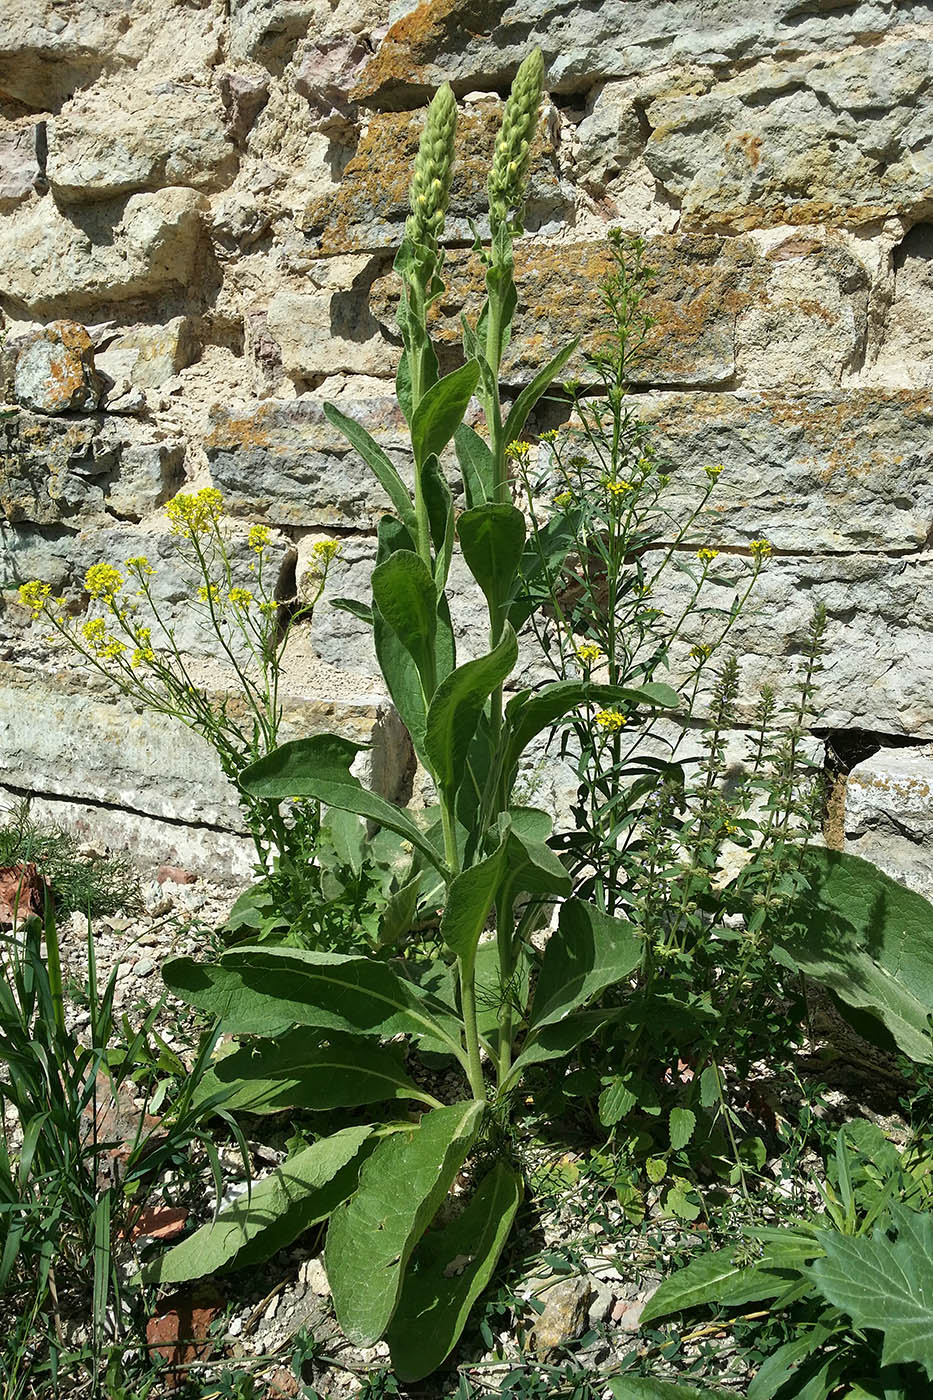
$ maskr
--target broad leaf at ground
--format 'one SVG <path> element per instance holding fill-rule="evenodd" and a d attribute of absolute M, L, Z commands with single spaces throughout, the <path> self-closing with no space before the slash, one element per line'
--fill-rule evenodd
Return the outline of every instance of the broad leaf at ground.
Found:
<path fill-rule="evenodd" d="M 601 991 L 627 977 L 638 964 L 642 954 L 642 943 L 637 931 L 631 924 L 603 913 L 587 902 L 571 898 L 562 906 L 558 928 L 547 943 L 535 992 L 531 1027 L 532 1035 L 538 1028 L 562 1019 L 569 1012 L 583 1006 Z"/>
<path fill-rule="evenodd" d="M 250 947 L 233 949 L 214 964 L 203 964 L 187 957 L 170 960 L 163 969 L 163 979 L 171 991 L 187 1003 L 218 1017 L 228 1032 L 275 1036 L 294 1024 L 384 1038 L 398 1034 L 429 1035 L 444 1042 L 449 1053 L 460 1054 L 457 1023 L 439 1006 L 435 1015 L 432 999 L 413 983 L 396 975 L 387 964 L 367 957 L 321 953 L 296 949 Z"/>
<path fill-rule="evenodd" d="M 609 1388 L 614 1400 L 713 1400 L 716 1396 L 722 1399 L 735 1393 L 718 1389 L 712 1390 L 708 1388 L 699 1389 L 691 1385 L 646 1377 L 631 1377 L 621 1376 L 609 1380 Z"/>
<path fill-rule="evenodd" d="M 418 1125 L 383 1140 L 362 1169 L 358 1192 L 335 1212 L 329 1226 L 325 1252 L 325 1264 L 338 1319 L 349 1340 L 361 1345 L 370 1345 L 383 1335 L 395 1311 L 409 1257 L 444 1199 L 473 1142 L 482 1117 L 483 1103 L 467 1101 L 427 1113 Z"/>
<path fill-rule="evenodd" d="M 200 1278 L 224 1269 L 254 1266 L 290 1244 L 307 1229 L 330 1216 L 334 1209 L 356 1189 L 361 1150 L 373 1131 L 369 1125 L 348 1128 L 301 1150 L 255 1185 L 212 1222 L 204 1226 L 146 1267 L 142 1274 L 146 1282 L 168 1284 Z"/>
<path fill-rule="evenodd" d="M 913 1362 L 922 1365 L 933 1383 L 933 1216 L 926 1212 L 916 1212 L 902 1207 L 892 1207 L 891 1215 L 898 1235 L 893 1242 L 882 1228 L 876 1228 L 871 1236 L 846 1236 L 829 1231 L 819 1232 L 826 1256 L 815 1261 L 809 1270 L 815 1285 L 828 1302 L 848 1313 L 856 1327 L 883 1332 L 882 1366 Z"/>
<path fill-rule="evenodd" d="M 649 1300 L 642 1315 L 643 1323 L 706 1304 L 740 1305 L 752 1301 L 780 1296 L 808 1261 L 822 1254 L 824 1245 L 815 1236 L 793 1231 L 775 1231 L 754 1266 L 742 1262 L 733 1250 L 725 1249 L 702 1254 L 665 1280 Z"/>
<path fill-rule="evenodd" d="M 803 856 L 802 869 L 809 882 L 809 892 L 800 897 L 775 933 L 775 942 L 801 971 L 827 985 L 847 1005 L 865 1010 L 882 1022 L 901 1050 L 919 1063 L 933 1063 L 933 1047 L 927 1021 L 933 1006 L 933 906 L 924 897 L 903 887 L 869 862 L 847 853 L 812 848 Z"/>
<path fill-rule="evenodd" d="M 421 1092 L 405 1072 L 396 1050 L 365 1038 L 331 1031 L 320 1034 L 302 1026 L 275 1039 L 242 1046 L 214 1063 L 201 1080 L 195 1095 L 195 1104 L 227 1090 L 221 1102 L 225 1111 L 239 1110 L 254 1113 L 275 1113 L 290 1108 L 320 1111 L 399 1099 L 423 1099 Z"/>
<path fill-rule="evenodd" d="M 473 1303 L 488 1283 L 512 1225 L 522 1194 L 521 1176 L 505 1164 L 499 1162 L 483 1180 L 466 1209 L 449 1225 L 427 1231 L 414 1255 L 388 1335 L 393 1367 L 400 1379 L 411 1382 L 422 1378 L 440 1366 L 461 1334 Z"/>

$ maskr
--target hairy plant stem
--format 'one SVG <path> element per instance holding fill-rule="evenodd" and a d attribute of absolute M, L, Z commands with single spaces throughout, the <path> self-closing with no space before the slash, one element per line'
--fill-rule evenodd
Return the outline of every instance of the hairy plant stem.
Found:
<path fill-rule="evenodd" d="M 484 1102 L 487 1097 L 481 1062 L 478 1032 L 475 987 L 475 970 L 473 957 L 468 960 L 458 957 L 458 970 L 461 998 L 461 1009 L 464 1025 L 464 1033 L 468 1059 L 468 1075 L 471 1089 L 475 1098 Z"/>

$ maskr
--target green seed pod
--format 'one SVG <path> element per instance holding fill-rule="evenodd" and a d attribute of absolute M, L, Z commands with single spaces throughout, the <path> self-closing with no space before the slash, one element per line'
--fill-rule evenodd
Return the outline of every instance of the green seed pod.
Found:
<path fill-rule="evenodd" d="M 410 193 L 411 214 L 406 223 L 406 234 L 416 245 L 434 248 L 443 229 L 454 160 L 454 140 L 457 118 L 456 102 L 450 86 L 446 84 L 438 90 L 429 108 L 416 159 Z"/>
<path fill-rule="evenodd" d="M 517 71 L 505 109 L 502 124 L 496 140 L 492 166 L 487 184 L 492 228 L 507 222 L 511 217 L 517 221 L 520 217 L 525 195 L 525 188 L 541 98 L 543 75 L 543 59 L 540 49 L 535 49 L 523 62 Z"/>

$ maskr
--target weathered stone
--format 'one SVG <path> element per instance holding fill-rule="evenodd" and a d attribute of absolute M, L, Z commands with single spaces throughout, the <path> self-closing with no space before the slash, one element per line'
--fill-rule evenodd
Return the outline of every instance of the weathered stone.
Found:
<path fill-rule="evenodd" d="M 409 213 L 409 192 L 413 165 L 424 123 L 424 111 L 373 114 L 355 154 L 344 170 L 338 191 L 311 202 L 300 223 L 314 250 L 321 255 L 397 248 Z M 469 219 L 475 219 L 480 227 L 488 227 L 486 183 L 496 135 L 501 122 L 502 102 L 493 97 L 463 111 L 457 124 L 457 153 L 444 232 L 445 242 L 472 241 Z M 566 222 L 571 207 L 569 193 L 562 190 L 551 124 L 541 122 L 533 148 L 525 222 L 527 229 L 553 231 Z"/>
<path fill-rule="evenodd" d="M 62 524 L 76 525 L 113 515 L 137 519 L 165 503 L 183 481 L 184 445 L 179 439 L 152 437 L 152 429 L 128 429 L 98 417 L 83 417 L 64 422 L 20 413 L 0 423 L 0 500 L 5 518 L 13 524 L 26 523 L 44 527 Z"/>
<path fill-rule="evenodd" d="M 534 1340 L 535 1350 L 540 1357 L 545 1358 L 574 1340 L 585 1330 L 593 1288 L 588 1278 L 578 1277 L 560 1281 L 547 1289 L 543 1297 L 544 1307 L 537 1319 L 534 1329 Z"/>
<path fill-rule="evenodd" d="M 929 350 L 933 342 L 933 224 L 926 222 L 913 227 L 893 253 L 893 298 L 884 320 L 880 348 L 869 373 L 873 382 L 899 386 L 933 388 L 933 358 Z"/>
<path fill-rule="evenodd" d="M 80 223 L 64 217 L 49 197 L 0 221 L 0 284 L 4 296 L 17 306 L 42 316 L 64 308 L 75 311 L 142 297 L 151 297 L 189 287 L 197 252 L 204 197 L 189 189 L 169 188 L 154 193 L 133 195 L 124 203 L 101 205 L 84 212 Z"/>
<path fill-rule="evenodd" d="M 738 655 L 743 689 L 736 722 L 751 726 L 760 685 L 771 684 L 781 704 L 794 702 L 808 627 L 815 605 L 822 602 L 827 612 L 823 665 L 818 679 L 814 728 L 856 728 L 925 739 L 933 739 L 933 553 L 919 553 L 897 557 L 869 553 L 779 557 L 768 561 L 745 609 L 729 633 L 729 647 Z M 717 639 L 721 625 L 714 615 L 699 611 L 686 621 L 671 651 L 673 685 L 688 672 L 690 647 Z M 701 600 L 704 606 L 728 609 L 747 578 L 747 562 L 725 553 L 715 561 L 714 573 L 725 582 L 705 588 Z M 679 617 L 692 589 L 688 578 L 669 572 L 653 592 L 657 604 L 671 618 Z M 700 700 L 701 711 L 709 696 L 705 687 Z"/>
<path fill-rule="evenodd" d="M 345 438 L 325 418 L 321 400 L 306 397 L 292 402 L 264 402 L 239 408 L 214 407 L 205 445 L 214 484 L 223 492 L 230 511 L 258 516 L 276 524 L 321 527 L 350 524 L 370 529 L 390 503 L 371 472 Z M 395 398 L 387 393 L 379 397 L 373 392 L 371 398 L 334 399 L 342 412 L 359 419 L 403 471 L 407 442 L 405 423 Z"/>
<path fill-rule="evenodd" d="M 296 383 L 340 373 L 389 376 L 394 373 L 398 351 L 387 341 L 377 320 L 367 311 L 368 292 L 381 265 L 365 255 L 332 259 L 315 267 L 311 281 L 319 284 L 317 288 L 303 292 L 286 289 L 276 292 L 265 309 L 266 327 L 278 346 L 283 370 Z"/>
<path fill-rule="evenodd" d="M 643 385 L 733 386 L 738 375 L 758 382 L 835 386 L 864 343 L 867 274 L 854 257 L 841 248 L 818 245 L 793 273 L 797 281 L 789 283 L 785 263 L 761 256 L 750 240 L 672 235 L 648 240 L 646 257 L 657 270 L 655 289 L 644 305 L 656 322 L 645 344 L 645 358 L 633 367 L 632 382 Z M 503 362 L 503 375 L 509 383 L 530 380 L 565 342 L 579 336 L 582 350 L 593 351 L 606 341 L 608 322 L 598 288 L 613 266 L 607 247 L 596 241 L 566 244 L 520 240 L 514 249 L 518 298 L 514 334 Z M 469 253 L 451 252 L 444 266 L 448 292 L 432 313 L 435 335 L 442 346 L 455 347 L 461 342 L 460 307 L 475 319 L 484 293 L 482 270 Z M 399 295 L 397 277 L 389 273 L 374 283 L 369 308 L 389 336 Z M 595 377 L 578 354 L 568 363 L 565 375 L 586 381 Z M 778 315 L 786 313 L 794 335 L 774 330 Z M 810 289 L 809 298 L 800 297 L 801 285 Z"/>
<path fill-rule="evenodd" d="M 644 152 L 648 168 L 682 208 L 683 226 L 740 229 L 787 223 L 863 224 L 894 213 L 911 218 L 926 210 L 933 195 L 933 163 L 927 150 L 933 133 L 933 108 L 929 42 L 917 38 L 784 63 L 763 62 L 697 93 L 694 83 L 674 87 L 650 104 L 645 115 L 653 131 Z"/>
<path fill-rule="evenodd" d="M 197 353 L 197 345 L 189 317 L 178 316 L 161 324 L 136 326 L 108 341 L 106 348 L 96 355 L 96 368 L 114 381 L 125 377 L 132 385 L 142 388 L 158 387 L 193 361 Z"/>
<path fill-rule="evenodd" d="M 314 0 L 236 0 L 231 12 L 231 54 L 234 59 L 256 59 L 279 67 L 290 58 L 295 45 L 306 32 L 315 9 Z"/>
<path fill-rule="evenodd" d="M 718 546 L 747 545 L 751 539 L 767 536 L 782 553 L 922 550 L 933 528 L 933 399 L 925 392 L 852 390 L 814 393 L 677 394 L 638 396 L 639 417 L 657 426 L 653 442 L 672 481 L 663 498 L 673 521 L 687 521 L 708 484 L 704 468 L 721 464 L 725 468 L 716 485 L 705 521 L 696 526 L 703 543 Z"/>
<path fill-rule="evenodd" d="M 352 132 L 359 118 L 359 108 L 347 96 L 374 51 L 366 35 L 350 33 L 336 35 L 310 44 L 304 52 L 298 65 L 295 78 L 295 90 L 308 101 L 310 127 L 338 140 L 344 139 Z"/>
<path fill-rule="evenodd" d="M 95 369 L 93 343 L 84 327 L 72 321 L 59 320 L 25 335 L 8 348 L 14 357 L 13 388 L 16 401 L 28 409 L 50 415 L 91 410 L 97 407 L 104 383 Z"/>
<path fill-rule="evenodd" d="M 220 77 L 219 90 L 224 107 L 227 131 L 232 140 L 239 145 L 243 144 L 255 120 L 268 100 L 269 84 L 267 79 L 249 74 L 225 71 Z"/>
<path fill-rule="evenodd" d="M 796 0 L 762 0 L 753 13 L 739 0 L 708 0 L 686 12 L 680 0 L 634 0 L 596 5 L 555 5 L 552 0 L 482 0 L 467 9 L 454 0 L 425 0 L 394 12 L 394 20 L 351 96 L 374 106 L 404 106 L 422 100 L 446 80 L 462 90 L 509 78 L 532 47 L 542 48 L 550 92 L 583 92 L 598 80 L 630 76 L 676 63 L 708 63 L 723 67 L 764 55 L 839 47 L 929 18 L 924 4 L 893 6 L 881 0 L 850 7 L 823 6 L 802 12 Z"/>
<path fill-rule="evenodd" d="M 41 175 L 36 146 L 38 128 L 31 126 L 0 132 L 0 211 L 5 211 L 20 203 L 32 193 Z"/>
<path fill-rule="evenodd" d="M 845 823 L 846 849 L 870 861 L 895 879 L 929 898 L 933 897 L 933 746 L 883 749 L 852 768 L 847 778 L 845 790 Z"/>

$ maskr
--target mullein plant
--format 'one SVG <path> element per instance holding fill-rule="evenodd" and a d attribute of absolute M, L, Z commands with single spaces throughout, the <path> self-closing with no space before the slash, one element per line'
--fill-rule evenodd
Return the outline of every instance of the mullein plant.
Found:
<path fill-rule="evenodd" d="M 402 286 L 398 398 L 410 432 L 414 492 L 365 429 L 328 404 L 326 412 L 377 475 L 394 508 L 380 520 L 370 605 L 344 604 L 370 622 L 384 679 L 436 791 L 437 804 L 422 815 L 406 812 L 363 787 L 350 769 L 361 746 L 334 734 L 287 742 L 240 774 L 242 790 L 263 801 L 310 798 L 374 822 L 409 843 L 417 868 L 409 929 L 440 906 L 439 958 L 398 960 L 263 947 L 232 948 L 214 966 L 178 958 L 164 968 L 165 983 L 185 1002 L 221 1017 L 226 1032 L 256 1038 L 218 1062 L 205 1094 L 226 1089 L 230 1108 L 253 1112 L 374 1108 L 298 1153 L 241 1202 L 161 1258 L 149 1276 L 167 1283 L 255 1263 L 320 1221 L 329 1220 L 325 1261 L 339 1320 L 350 1339 L 365 1344 L 387 1335 L 397 1375 L 415 1380 L 437 1367 L 452 1348 L 505 1243 L 523 1191 L 508 1123 L 521 1079 L 528 1066 L 564 1056 L 615 1014 L 592 1003 L 631 974 L 641 955 L 637 930 L 571 895 L 571 879 L 549 844 L 553 826 L 547 813 L 515 803 L 513 789 L 522 754 L 550 725 L 591 705 L 637 715 L 679 703 L 676 693 L 659 683 L 623 688 L 579 677 L 502 697 L 518 657 L 517 631 L 529 618 L 526 576 L 538 555 L 512 497 L 510 443 L 575 348 L 566 345 L 504 414 L 498 374 L 516 304 L 512 258 L 540 105 L 542 64 L 536 52 L 519 69 L 506 108 L 490 179 L 490 241 L 476 244 L 486 272 L 487 299 L 474 326 L 464 321 L 465 364 L 441 378 L 428 327 L 428 310 L 443 288 L 441 236 L 454 156 L 455 103 L 444 87 L 430 105 L 411 189 L 411 214 L 395 264 Z M 458 666 L 446 587 L 455 538 L 489 613 L 489 648 Z M 466 1097 L 446 1105 L 409 1073 L 398 1041 L 404 1037 L 412 1049 L 444 1053 L 462 1074 Z M 470 1153 L 473 1193 L 457 1218 L 428 1230 Z M 468 508 L 457 517 L 440 460 L 452 440 L 460 462 Z M 555 902 L 561 913 L 542 956 L 529 937 Z M 463 425 L 474 392 L 485 419 L 485 434 Z M 417 1105 L 420 1120 L 393 1108 L 393 1101 Z"/>

